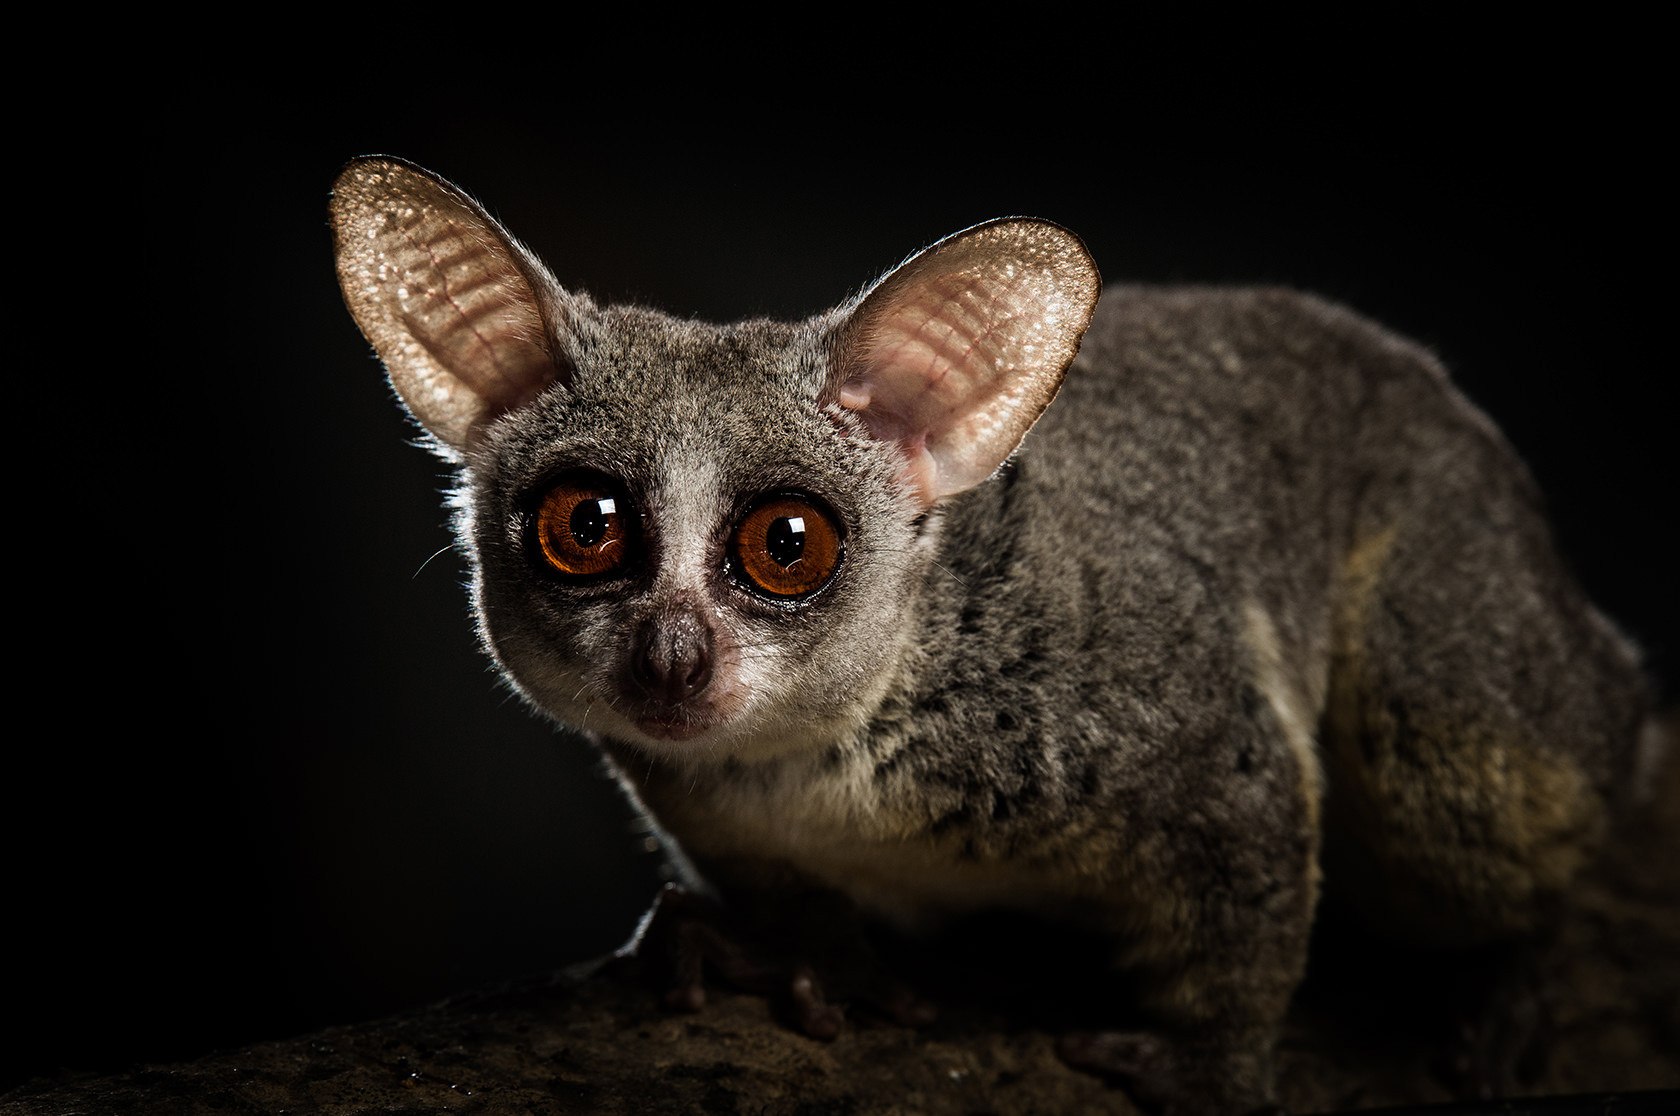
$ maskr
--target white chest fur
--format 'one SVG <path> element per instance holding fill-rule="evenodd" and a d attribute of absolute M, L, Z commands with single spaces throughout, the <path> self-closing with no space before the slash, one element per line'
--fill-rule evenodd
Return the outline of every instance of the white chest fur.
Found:
<path fill-rule="evenodd" d="M 987 909 L 1031 909 L 1057 897 L 1046 874 L 1020 865 L 962 855 L 959 842 L 929 837 L 925 824 L 873 778 L 873 763 L 860 759 L 830 764 L 793 760 L 730 775 L 713 771 L 690 783 L 675 776 L 647 789 L 648 803 L 664 827 L 698 860 L 785 863 L 905 930 L 929 930 L 947 918 Z"/>

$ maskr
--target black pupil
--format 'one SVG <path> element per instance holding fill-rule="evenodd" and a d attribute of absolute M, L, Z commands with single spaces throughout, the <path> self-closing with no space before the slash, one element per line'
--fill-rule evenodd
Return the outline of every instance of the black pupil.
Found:
<path fill-rule="evenodd" d="M 573 538 L 580 547 L 588 548 L 597 545 L 607 533 L 610 515 L 613 509 L 612 502 L 599 499 L 585 499 L 576 506 L 570 518 L 569 525 Z"/>
<path fill-rule="evenodd" d="M 766 540 L 766 550 L 770 557 L 783 567 L 790 567 L 801 558 L 805 542 L 804 519 L 795 517 L 780 517 L 773 521 L 768 530 Z"/>

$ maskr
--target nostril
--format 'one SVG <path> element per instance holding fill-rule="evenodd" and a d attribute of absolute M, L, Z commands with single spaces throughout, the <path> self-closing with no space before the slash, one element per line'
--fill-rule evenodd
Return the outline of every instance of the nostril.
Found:
<path fill-rule="evenodd" d="M 712 664 L 710 650 L 706 647 L 699 647 L 684 678 L 687 696 L 703 691 L 709 683 L 712 675 Z"/>
<path fill-rule="evenodd" d="M 639 649 L 633 656 L 630 666 L 632 678 L 639 687 L 651 695 L 664 689 L 660 670 L 656 660 L 653 645 L 648 641 L 644 641 Z"/>

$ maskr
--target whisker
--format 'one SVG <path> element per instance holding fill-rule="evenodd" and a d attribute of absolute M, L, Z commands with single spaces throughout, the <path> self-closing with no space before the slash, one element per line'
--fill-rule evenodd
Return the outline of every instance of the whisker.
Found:
<path fill-rule="evenodd" d="M 442 554 L 452 549 L 454 544 L 447 544 L 431 554 L 428 558 L 424 560 L 411 576 L 411 580 L 416 579 L 423 570 L 434 560 Z"/>
<path fill-rule="evenodd" d="M 942 563 L 936 560 L 932 560 L 931 564 L 936 568 L 950 577 L 961 587 L 966 590 L 968 587 L 968 581 Z"/>
<path fill-rule="evenodd" d="M 869 547 L 859 549 L 856 553 L 872 556 L 897 555 L 906 555 L 914 553 L 913 550 L 902 548 Z M 968 584 L 967 580 L 950 568 L 936 559 L 931 557 L 926 560 L 934 567 L 953 579 L 960 586 L 967 588 Z M 896 569 L 905 569 L 908 563 L 897 565 Z"/>

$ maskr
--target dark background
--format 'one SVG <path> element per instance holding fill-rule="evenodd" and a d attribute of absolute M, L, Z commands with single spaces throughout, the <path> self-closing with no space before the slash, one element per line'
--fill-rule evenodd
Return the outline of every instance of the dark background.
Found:
<path fill-rule="evenodd" d="M 352 155 L 390 152 L 433 169 L 475 193 L 570 286 L 709 318 L 806 315 L 832 304 L 923 244 L 1005 213 L 1050 217 L 1083 235 L 1109 280 L 1286 283 L 1332 295 L 1435 347 L 1529 462 L 1552 499 L 1561 540 L 1596 599 L 1649 647 L 1672 702 L 1679 612 L 1673 578 L 1671 180 L 1655 163 L 1673 140 L 1637 30 L 1564 28 L 1535 39 L 1430 31 L 1381 50 L 1350 28 L 1305 28 L 1341 46 L 1281 56 L 1236 36 L 1223 57 L 1139 34 L 1104 57 L 1019 69 L 1007 38 L 912 86 L 921 59 L 869 56 L 760 73 L 746 56 L 672 70 L 614 66 L 580 42 L 531 81 L 533 64 L 487 58 L 446 74 L 360 63 L 338 94 L 222 68 L 132 90 L 120 116 L 129 169 L 115 201 L 91 155 L 46 185 L 43 222 L 85 196 L 97 235 L 66 257 L 77 279 L 54 297 L 109 309 L 53 336 L 81 374 L 29 417 L 62 443 L 100 443 L 49 502 L 63 516 L 46 553 L 91 567 L 73 576 L 76 607 L 18 634 L 38 647 L 50 728 L 21 732 L 8 770 L 6 1011 L 19 1026 L 0 1079 L 169 1059 L 387 1013 L 485 982 L 593 956 L 621 942 L 657 885 L 657 864 L 585 748 L 538 723 L 499 687 L 474 643 L 441 505 L 445 470 L 419 449 L 338 296 L 324 211 L 331 179 Z"/>

